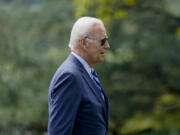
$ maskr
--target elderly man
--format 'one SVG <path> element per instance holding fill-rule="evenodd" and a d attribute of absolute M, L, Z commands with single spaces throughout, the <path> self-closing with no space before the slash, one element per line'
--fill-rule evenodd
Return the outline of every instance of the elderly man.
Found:
<path fill-rule="evenodd" d="M 103 61 L 106 53 L 106 49 L 110 48 L 107 38 L 106 30 L 102 21 L 99 19 L 91 17 L 81 17 L 74 23 L 71 34 L 69 46 L 71 49 L 71 53 L 68 57 L 58 69 L 55 74 L 51 82 L 49 89 L 49 113 L 48 134 L 51 135 L 108 135 L 109 113 L 109 106 L 108 99 L 100 83 L 96 73 L 94 69 L 95 65 Z"/>

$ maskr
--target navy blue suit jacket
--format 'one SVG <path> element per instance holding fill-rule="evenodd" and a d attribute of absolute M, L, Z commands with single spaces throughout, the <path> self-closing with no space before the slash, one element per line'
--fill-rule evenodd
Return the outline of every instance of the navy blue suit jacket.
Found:
<path fill-rule="evenodd" d="M 77 59 L 76 57 L 70 54 L 63 64 L 59 67 L 54 76 L 50 85 L 49 92 L 49 116 L 48 131 L 48 135 L 108 135 L 109 113 L 109 109 L 108 98 L 104 92 L 105 100 L 104 101 L 98 89 L 81 63 Z"/>

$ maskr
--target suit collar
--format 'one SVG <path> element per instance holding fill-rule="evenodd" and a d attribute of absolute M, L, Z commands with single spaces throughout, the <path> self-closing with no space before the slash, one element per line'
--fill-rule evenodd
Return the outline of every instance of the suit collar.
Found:
<path fill-rule="evenodd" d="M 80 71 L 84 71 L 85 70 L 83 66 L 79 60 L 72 54 L 70 54 L 67 59 L 68 59 L 77 66 L 80 70 Z"/>
<path fill-rule="evenodd" d="M 87 71 L 90 76 L 91 73 L 91 68 L 87 62 L 86 60 L 85 60 L 80 56 L 74 52 L 71 52 L 72 55 L 76 57 L 83 66 L 86 71 Z"/>
<path fill-rule="evenodd" d="M 77 65 L 82 72 L 83 74 L 84 79 L 86 80 L 89 86 L 93 91 L 98 98 L 99 101 L 104 103 L 104 102 L 100 94 L 100 92 L 101 91 L 97 90 L 97 86 L 96 86 L 88 73 L 85 69 L 83 65 L 81 63 L 74 55 L 70 54 L 69 57 L 70 60 L 71 58 L 72 62 L 73 62 Z"/>

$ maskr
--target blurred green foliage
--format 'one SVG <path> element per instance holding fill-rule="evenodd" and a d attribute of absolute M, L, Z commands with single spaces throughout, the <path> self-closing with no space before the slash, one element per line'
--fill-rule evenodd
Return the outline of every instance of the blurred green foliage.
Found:
<path fill-rule="evenodd" d="M 178 99 L 180 98 L 180 57 L 179 53 L 180 49 L 180 0 L 151 0 L 147 1 L 141 0 L 91 0 L 93 1 L 85 0 L 82 1 L 78 0 L 73 0 L 77 7 L 75 15 L 76 17 L 84 15 L 97 16 L 103 20 L 108 29 L 110 39 L 111 49 L 107 55 L 105 63 L 98 67 L 99 73 L 103 76 L 102 81 L 107 91 L 110 98 L 111 112 L 111 128 L 110 130 L 112 135 L 175 135 L 180 134 L 180 103 Z"/>
<path fill-rule="evenodd" d="M 178 0 L 95 0 L 50 0 L 39 0 L 35 1 L 19 0 L 10 1 L 0 0 L 0 96 L 0 135 L 42 135 L 47 131 L 48 111 L 48 87 L 54 72 L 70 52 L 68 48 L 69 37 L 72 25 L 76 18 L 83 16 L 93 16 L 101 18 L 105 23 L 109 36 L 111 48 L 107 54 L 105 62 L 97 66 L 97 70 L 101 81 L 110 99 L 111 114 L 110 131 L 110 135 L 179 135 L 180 133 L 180 71 L 180 57 L 179 53 L 180 49 L 180 1 Z"/>
<path fill-rule="evenodd" d="M 32 135 L 41 134 L 47 130 L 48 110 L 48 106 L 47 102 L 48 98 L 48 88 L 52 77 L 56 69 L 69 53 L 68 44 L 70 31 L 72 23 L 73 23 L 72 14 L 73 7 L 70 1 L 63 0 L 59 1 L 40 1 L 37 3 L 23 3 L 19 1 L 7 3 L 2 1 L 0 3 L 0 75 L 0 96 L 1 94 L 0 103 L 0 135 L 16 135 L 25 134 L 31 131 Z"/>

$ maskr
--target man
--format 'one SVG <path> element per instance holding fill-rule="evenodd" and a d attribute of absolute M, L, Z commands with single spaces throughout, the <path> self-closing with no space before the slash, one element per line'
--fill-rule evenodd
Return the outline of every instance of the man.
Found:
<path fill-rule="evenodd" d="M 49 113 L 48 134 L 51 135 L 108 135 L 109 113 L 109 108 L 108 99 L 102 87 L 101 86 L 96 73 L 94 69 L 95 65 L 103 61 L 106 53 L 106 49 L 110 48 L 107 38 L 106 30 L 102 21 L 96 18 L 90 17 L 82 17 L 77 20 L 73 26 L 71 34 L 69 46 L 71 49 L 71 53 L 68 57 L 58 69 L 55 74 L 50 85 L 49 92 Z"/>

